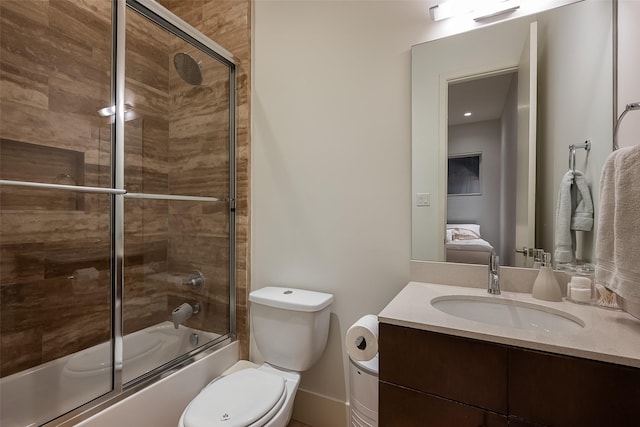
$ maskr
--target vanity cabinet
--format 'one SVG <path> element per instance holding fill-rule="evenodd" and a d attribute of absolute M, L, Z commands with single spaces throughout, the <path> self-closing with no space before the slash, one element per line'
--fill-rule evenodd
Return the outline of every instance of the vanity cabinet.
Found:
<path fill-rule="evenodd" d="M 381 426 L 455 426 L 459 427 L 498 426 L 640 426 L 640 369 L 514 347 L 483 341 L 381 323 L 379 334 L 380 370 L 379 397 L 379 418 Z"/>
<path fill-rule="evenodd" d="M 381 381 L 379 389 L 380 402 L 379 406 L 380 426 L 403 426 L 438 427 L 467 426 L 506 427 L 508 423 L 506 416 L 448 399 Z"/>

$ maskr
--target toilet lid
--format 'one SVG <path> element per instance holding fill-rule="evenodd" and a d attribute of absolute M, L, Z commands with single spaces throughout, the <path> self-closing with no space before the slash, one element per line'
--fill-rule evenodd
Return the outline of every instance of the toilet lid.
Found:
<path fill-rule="evenodd" d="M 218 427 L 243 427 L 252 425 L 263 417 L 270 411 L 278 410 L 273 406 L 280 405 L 284 402 L 283 397 L 286 391 L 284 378 L 258 370 L 254 368 L 242 370 L 221 378 L 203 389 L 188 407 L 184 417 L 184 427 Z"/>

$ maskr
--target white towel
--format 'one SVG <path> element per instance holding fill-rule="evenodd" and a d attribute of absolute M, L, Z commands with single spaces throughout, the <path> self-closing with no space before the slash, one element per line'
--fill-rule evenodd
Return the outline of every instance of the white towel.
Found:
<path fill-rule="evenodd" d="M 568 170 L 562 178 L 558 194 L 558 200 L 556 206 L 554 245 L 555 247 L 554 258 L 556 262 L 565 263 L 573 262 L 575 258 L 575 233 L 572 231 L 590 231 L 593 227 L 593 203 L 590 191 L 584 175 L 580 170 Z"/>
<path fill-rule="evenodd" d="M 591 231 L 593 228 L 593 219 L 594 209 L 591 195 L 585 176 L 581 171 L 575 169 L 573 181 L 577 190 L 572 203 L 571 230 L 584 231 Z"/>
<path fill-rule="evenodd" d="M 555 216 L 555 224 L 554 245 L 555 247 L 554 258 L 556 262 L 566 263 L 574 261 L 574 245 L 573 241 L 574 237 L 571 231 L 572 203 L 571 196 L 571 187 L 574 175 L 573 171 L 569 170 L 562 178 L 558 194 Z"/>
<path fill-rule="evenodd" d="M 638 259 L 640 252 L 640 239 L 638 233 L 640 226 L 639 214 L 640 210 L 640 145 L 621 149 L 611 154 L 605 163 L 601 179 L 601 186 L 598 229 L 596 244 L 596 281 L 625 299 L 635 303 L 640 303 L 640 263 Z"/>

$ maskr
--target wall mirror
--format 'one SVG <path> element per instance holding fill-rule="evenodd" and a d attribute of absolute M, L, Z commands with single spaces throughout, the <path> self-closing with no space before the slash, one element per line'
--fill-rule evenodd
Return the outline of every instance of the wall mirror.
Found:
<path fill-rule="evenodd" d="M 576 167 L 585 173 L 597 211 L 599 196 L 598 183 L 602 166 L 611 150 L 613 114 L 613 38 L 612 1 L 586 0 L 547 11 L 413 46 L 412 57 L 412 258 L 416 260 L 485 263 L 489 252 L 473 245 L 474 233 L 500 255 L 502 265 L 527 266 L 534 260 L 517 251 L 523 247 L 538 248 L 553 253 L 555 203 L 561 179 L 568 169 L 569 145 L 591 140 L 591 150 L 577 152 Z M 448 163 L 450 156 L 481 153 L 481 190 L 475 195 L 448 195 Z M 576 233 L 576 257 L 583 262 L 592 261 L 595 232 Z M 455 232 L 462 237 L 448 258 L 445 243 Z"/>

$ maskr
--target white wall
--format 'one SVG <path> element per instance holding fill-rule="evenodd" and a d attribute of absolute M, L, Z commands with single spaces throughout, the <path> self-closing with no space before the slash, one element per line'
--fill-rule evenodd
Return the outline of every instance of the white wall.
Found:
<path fill-rule="evenodd" d="M 343 401 L 347 400 L 347 363 L 343 343 L 347 328 L 364 314 L 379 312 L 409 280 L 411 195 L 410 46 L 423 38 L 428 12 L 423 1 L 340 1 L 256 1 L 254 21 L 254 71 L 252 113 L 252 289 L 274 284 L 282 284 L 333 293 L 335 297 L 329 346 L 325 355 L 316 366 L 303 375 L 301 388 Z"/>
<path fill-rule="evenodd" d="M 640 0 L 619 0 L 619 28 L 618 51 L 619 60 L 618 81 L 618 114 L 623 112 L 626 104 L 633 102 L 640 102 L 640 80 L 639 76 L 640 62 L 640 50 L 637 45 L 640 38 Z M 640 144 L 640 111 L 632 111 L 627 114 L 621 124 L 618 136 L 618 146 L 628 146 Z"/>
<path fill-rule="evenodd" d="M 256 0 L 254 7 L 252 119 L 252 289 L 272 284 L 283 284 L 334 293 L 335 297 L 329 343 L 326 354 L 315 367 L 303 375 L 301 388 L 342 401 L 347 401 L 347 361 L 342 342 L 348 327 L 365 313 L 378 313 L 408 281 L 411 238 L 411 45 L 460 31 L 433 25 L 427 16 L 430 3 L 421 0 L 339 1 L 310 0 L 284 1 Z M 545 3 L 567 3 L 560 0 Z"/>
<path fill-rule="evenodd" d="M 501 132 L 500 119 L 453 126 L 449 126 L 448 141 L 448 156 L 470 153 L 481 153 L 481 195 L 448 195 L 447 200 L 447 222 L 461 223 L 467 222 L 480 224 L 482 237 L 493 245 L 495 250 L 499 254 L 500 242 L 500 218 L 498 214 L 500 210 Z"/>
<path fill-rule="evenodd" d="M 584 172 L 593 196 L 594 206 L 598 206 L 600 173 L 605 160 L 611 151 L 612 119 L 612 69 L 611 65 L 612 49 L 611 17 L 612 11 L 610 3 L 597 0 L 587 0 L 567 8 L 559 9 L 539 21 L 539 41 L 540 45 L 538 98 L 539 102 L 538 152 L 537 241 L 545 251 L 553 253 L 553 238 L 555 205 L 561 178 L 568 169 L 568 146 L 590 140 L 593 146 L 588 154 L 583 149 L 576 152 L 576 168 Z M 591 260 L 595 232 L 584 232 L 578 255 L 582 253 L 585 260 Z M 585 31 L 584 22 L 589 22 L 589 30 Z M 597 208 L 594 221 L 597 225 Z M 577 44 L 584 48 L 576 49 Z"/>

